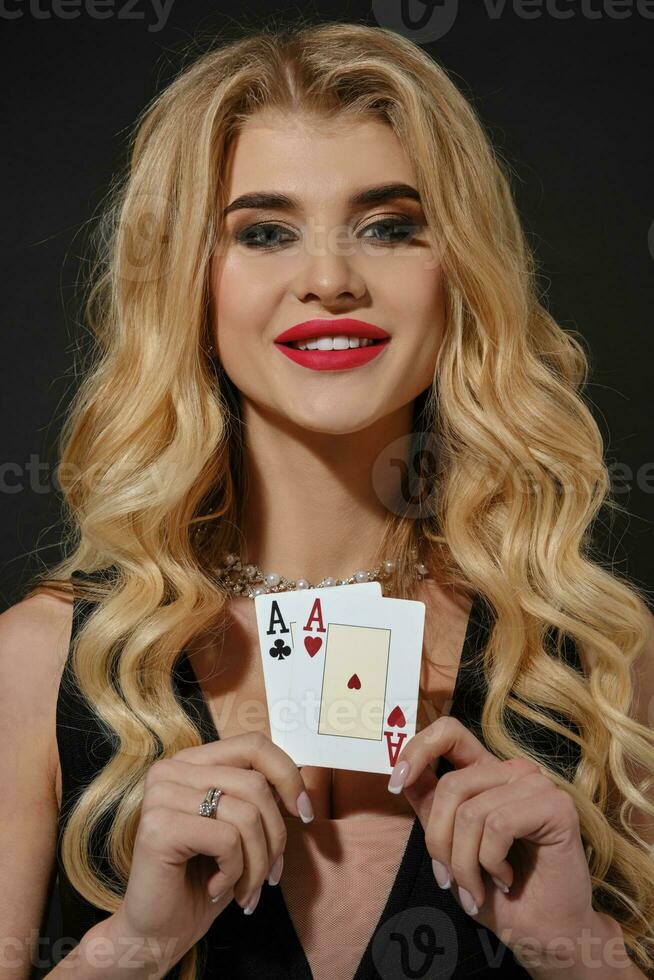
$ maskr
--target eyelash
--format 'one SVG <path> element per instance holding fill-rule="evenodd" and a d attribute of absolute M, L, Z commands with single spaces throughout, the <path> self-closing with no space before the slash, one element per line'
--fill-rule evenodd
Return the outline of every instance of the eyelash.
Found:
<path fill-rule="evenodd" d="M 386 218 L 371 223 L 362 230 L 366 231 L 370 228 L 381 226 L 390 231 L 400 228 L 409 233 L 398 241 L 381 241 L 372 237 L 373 242 L 384 247 L 400 244 L 412 239 L 421 226 L 404 215 L 402 218 Z M 273 228 L 288 231 L 283 226 L 273 222 L 261 222 L 244 228 L 235 236 L 235 240 L 249 248 L 270 251 L 275 250 L 280 245 L 265 245 L 252 239 L 248 240 L 246 236 L 249 232 Z"/>

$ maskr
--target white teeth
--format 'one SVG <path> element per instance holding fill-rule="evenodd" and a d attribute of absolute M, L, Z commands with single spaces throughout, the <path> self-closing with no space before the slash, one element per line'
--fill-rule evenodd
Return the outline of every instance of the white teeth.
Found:
<path fill-rule="evenodd" d="M 322 337 L 300 342 L 292 342 L 291 346 L 297 349 L 304 350 L 344 350 L 350 348 L 362 347 L 371 345 L 374 341 L 369 338 L 361 338 L 345 336 L 335 336 L 333 337 Z"/>

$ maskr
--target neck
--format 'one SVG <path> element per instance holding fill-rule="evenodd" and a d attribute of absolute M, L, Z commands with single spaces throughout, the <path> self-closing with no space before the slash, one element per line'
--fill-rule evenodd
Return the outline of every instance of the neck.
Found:
<path fill-rule="evenodd" d="M 240 549 L 242 560 L 259 566 L 264 573 L 274 572 L 292 579 L 305 578 L 314 583 L 327 576 L 344 579 L 359 569 L 371 569 L 376 562 L 382 532 L 398 501 L 402 470 L 407 466 L 413 417 L 412 403 L 356 432 L 343 434 L 315 433 L 269 413 L 243 398 L 242 415 L 244 428 L 247 487 L 240 514 L 245 546 Z"/>

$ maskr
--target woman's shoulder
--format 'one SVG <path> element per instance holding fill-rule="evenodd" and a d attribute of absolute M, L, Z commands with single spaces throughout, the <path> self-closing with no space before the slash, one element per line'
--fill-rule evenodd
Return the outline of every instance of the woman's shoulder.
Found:
<path fill-rule="evenodd" d="M 61 672 L 66 659 L 71 637 L 74 605 L 72 589 L 63 584 L 61 593 L 49 588 L 40 588 L 0 613 L 0 660 L 3 672 L 7 672 L 19 681 L 23 672 L 37 685 L 49 674 Z M 2 689 L 7 693 L 7 686 L 5 682 Z M 3 676 L 3 681 L 10 680 Z"/>
<path fill-rule="evenodd" d="M 73 597 L 46 589 L 40 589 L 0 613 L 0 687 L 3 693 L 3 705 L 4 759 L 21 760 L 21 764 L 38 766 L 36 770 L 46 774 L 47 784 L 55 795 L 58 760 L 56 740 L 56 708 L 59 688 L 69 649 L 73 625 Z M 30 758 L 24 758 L 28 745 Z"/>

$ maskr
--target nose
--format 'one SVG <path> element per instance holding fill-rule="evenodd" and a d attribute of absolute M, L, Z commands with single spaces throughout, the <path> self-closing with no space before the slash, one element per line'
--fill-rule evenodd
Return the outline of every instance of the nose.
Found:
<path fill-rule="evenodd" d="M 342 298 L 359 300 L 364 296 L 367 288 L 364 278 L 356 268 L 354 257 L 347 252 L 352 251 L 352 245 L 332 240 L 330 236 L 312 236 L 311 242 L 302 250 L 298 260 L 298 267 L 294 283 L 294 291 L 299 301 L 317 300 L 326 306 Z"/>

